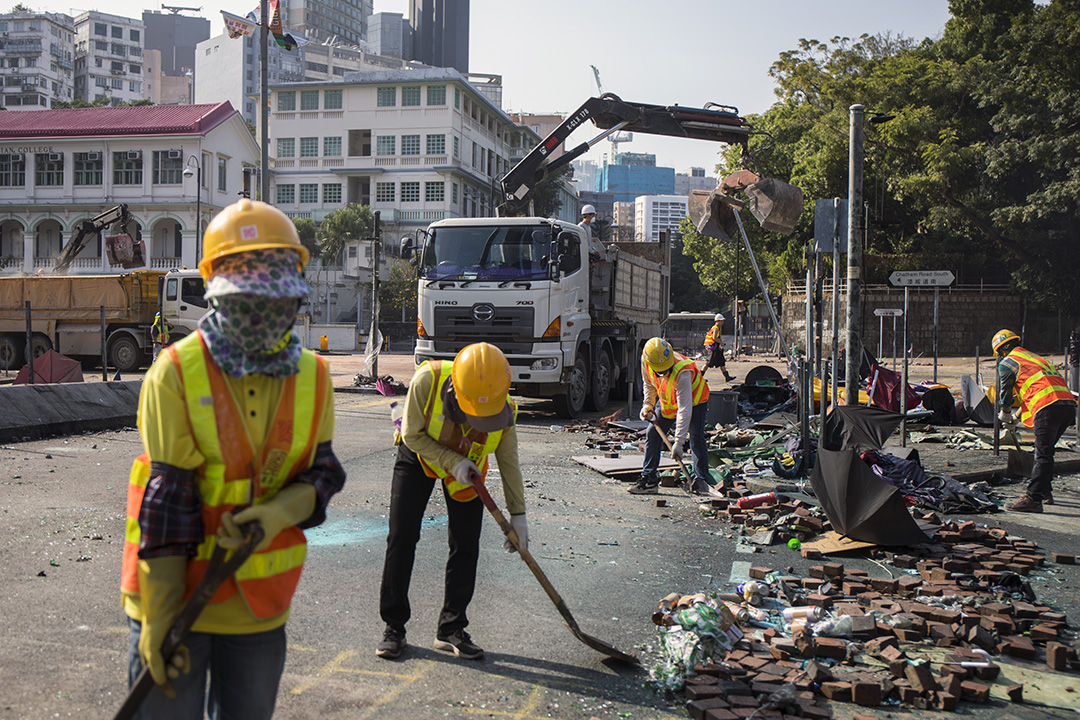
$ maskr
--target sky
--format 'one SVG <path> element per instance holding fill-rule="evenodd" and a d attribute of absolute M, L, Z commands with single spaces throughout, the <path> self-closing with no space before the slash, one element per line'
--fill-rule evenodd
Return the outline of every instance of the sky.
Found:
<path fill-rule="evenodd" d="M 774 83 L 767 70 L 783 51 L 795 49 L 801 38 L 821 40 L 889 32 L 918 40 L 939 37 L 948 18 L 948 0 L 774 0 L 737 3 L 717 0 L 471 0 L 470 71 L 503 76 L 503 107 L 509 112 L 570 113 L 598 91 L 590 64 L 598 68 L 605 89 L 628 101 L 664 105 L 703 106 L 708 102 L 737 107 L 743 115 L 766 111 L 775 100 Z M 721 147 L 700 141 L 637 135 L 631 143 L 620 144 L 620 151 L 655 153 L 658 164 L 684 172 L 693 165 L 712 173 Z M 256 5 L 255 0 L 201 0 L 202 15 L 210 20 L 213 35 L 223 31 L 220 9 L 244 15 Z M 93 9 L 129 17 L 141 17 L 142 9 L 160 9 L 134 0 L 95 0 Z M 22 0 L 34 10 L 76 14 L 87 8 L 71 8 L 69 0 Z M 374 0 L 375 11 L 408 14 L 409 0 Z M 600 133 L 591 124 L 573 133 L 566 144 L 572 147 Z M 611 146 L 603 140 L 586 156 L 598 162 Z"/>

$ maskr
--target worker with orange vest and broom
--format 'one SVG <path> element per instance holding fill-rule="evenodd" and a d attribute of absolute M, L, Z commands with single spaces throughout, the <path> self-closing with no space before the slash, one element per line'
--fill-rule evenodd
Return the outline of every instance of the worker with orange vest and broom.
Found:
<path fill-rule="evenodd" d="M 201 718 L 205 707 L 211 718 L 271 718 L 286 656 L 285 626 L 306 556 L 305 530 L 324 521 L 329 499 L 343 487 L 345 474 L 331 446 L 334 429 L 333 388 L 326 360 L 305 349 L 292 329 L 302 298 L 310 292 L 301 272 L 309 256 L 288 216 L 268 204 L 243 199 L 220 212 L 206 229 L 200 266 L 211 307 L 196 331 L 165 349 L 147 373 L 139 396 L 138 425 L 145 452 L 136 459 L 130 477 L 122 576 L 123 605 L 130 622 L 130 678 L 133 685 L 145 665 L 156 683 L 139 710 L 142 718 Z M 250 557 L 213 593 L 178 650 L 170 657 L 162 657 L 163 639 L 210 565 L 215 548 L 238 549 L 256 522 L 264 536 Z"/>
<path fill-rule="evenodd" d="M 993 336 L 992 347 L 998 359 L 999 384 L 996 388 L 1000 419 L 1008 426 L 1016 421 L 1013 415 L 1014 393 L 1020 396 L 1020 423 L 1034 430 L 1035 459 L 1024 497 L 1005 506 L 1007 510 L 1030 513 L 1042 513 L 1044 503 L 1053 505 L 1052 484 L 1055 445 L 1075 418 L 1076 402 L 1064 379 L 1048 360 L 1020 346 L 1020 337 L 1010 330 L 1004 328 Z"/>

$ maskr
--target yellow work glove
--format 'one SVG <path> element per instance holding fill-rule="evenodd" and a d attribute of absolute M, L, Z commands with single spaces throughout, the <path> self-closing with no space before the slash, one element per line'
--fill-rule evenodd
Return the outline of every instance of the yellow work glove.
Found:
<path fill-rule="evenodd" d="M 156 684 L 171 698 L 176 696 L 167 681 L 190 671 L 190 657 L 186 646 L 180 646 L 169 660 L 162 657 L 161 650 L 162 644 L 170 628 L 182 610 L 184 601 L 187 558 L 183 556 L 168 556 L 139 561 L 138 569 L 143 616 L 138 648 L 142 664 L 148 668 Z"/>
<path fill-rule="evenodd" d="M 282 489 L 271 499 L 263 503 L 243 509 L 234 515 L 228 511 L 221 516 L 221 527 L 218 534 L 218 544 L 226 550 L 235 550 L 243 544 L 245 536 L 241 526 L 252 521 L 258 522 L 264 531 L 264 537 L 261 543 L 256 547 L 256 551 L 265 550 L 280 532 L 309 518 L 315 509 L 316 495 L 314 485 L 296 482 Z"/>

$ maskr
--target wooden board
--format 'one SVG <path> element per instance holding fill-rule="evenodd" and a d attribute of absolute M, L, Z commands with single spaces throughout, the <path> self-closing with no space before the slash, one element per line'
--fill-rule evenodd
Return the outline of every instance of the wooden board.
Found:
<path fill-rule="evenodd" d="M 609 458 L 602 455 L 572 456 L 572 460 L 602 474 L 609 476 L 615 476 L 630 473 L 641 473 L 644 461 L 644 454 L 620 454 L 619 458 Z M 678 464 L 673 459 L 662 457 L 659 464 L 659 470 L 670 470 L 678 468 Z"/>
<path fill-rule="evenodd" d="M 824 555 L 857 550 L 872 547 L 876 547 L 874 543 L 858 541 L 843 537 L 834 531 L 830 531 L 821 535 L 815 541 L 802 543 L 801 548 L 817 550 Z"/>

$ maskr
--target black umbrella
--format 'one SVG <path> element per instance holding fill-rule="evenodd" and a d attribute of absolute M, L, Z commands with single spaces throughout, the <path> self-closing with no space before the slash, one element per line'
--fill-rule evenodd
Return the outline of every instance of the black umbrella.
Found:
<path fill-rule="evenodd" d="M 994 426 L 994 408 L 993 404 L 983 391 L 981 387 L 971 375 L 961 375 L 961 389 L 963 403 L 970 419 L 978 425 L 985 427 Z"/>
<path fill-rule="evenodd" d="M 911 545 L 929 542 L 930 538 L 921 530 L 909 513 L 900 492 L 873 472 L 854 450 L 833 451 L 819 448 L 817 462 L 811 475 L 811 485 L 835 531 L 852 539 L 884 546 Z"/>
<path fill-rule="evenodd" d="M 827 415 L 821 447 L 835 451 L 849 449 L 861 450 L 866 449 L 881 449 L 888 438 L 902 422 L 902 415 L 873 406 L 851 405 L 838 405 Z"/>

